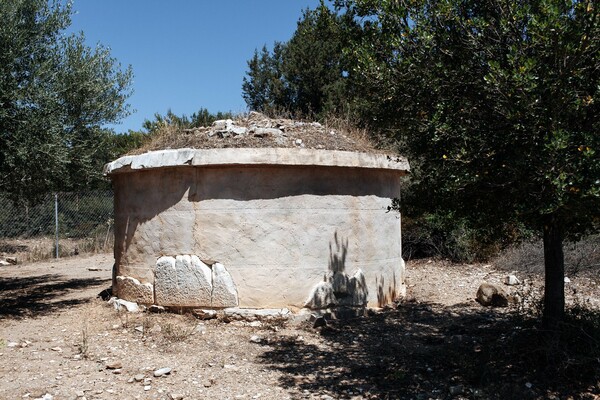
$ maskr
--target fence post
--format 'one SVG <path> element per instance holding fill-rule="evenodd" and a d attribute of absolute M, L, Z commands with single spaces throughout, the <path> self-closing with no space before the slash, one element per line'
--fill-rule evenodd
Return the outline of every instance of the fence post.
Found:
<path fill-rule="evenodd" d="M 55 227 L 56 243 L 55 248 L 56 250 L 55 255 L 56 253 L 55 258 L 59 259 L 59 235 L 58 214 L 58 196 L 56 192 L 55 195 L 55 223 Z"/>

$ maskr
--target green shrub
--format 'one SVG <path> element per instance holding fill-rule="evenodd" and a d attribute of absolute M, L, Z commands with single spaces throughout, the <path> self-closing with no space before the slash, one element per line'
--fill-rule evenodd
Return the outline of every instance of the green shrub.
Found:
<path fill-rule="evenodd" d="M 496 247 L 494 241 L 490 240 L 489 236 L 486 232 L 469 227 L 466 221 L 454 217 L 450 214 L 427 214 L 415 218 L 403 217 L 402 226 L 403 257 L 406 259 L 428 257 L 437 257 L 446 258 L 456 262 L 470 262 L 487 257 L 495 251 Z"/>

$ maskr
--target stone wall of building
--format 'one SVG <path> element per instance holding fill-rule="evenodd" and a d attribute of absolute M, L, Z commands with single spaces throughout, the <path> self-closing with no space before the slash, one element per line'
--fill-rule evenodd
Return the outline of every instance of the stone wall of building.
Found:
<path fill-rule="evenodd" d="M 106 171 L 112 178 L 115 192 L 115 290 L 118 297 L 142 303 L 167 306 L 217 308 L 231 307 L 254 308 L 286 307 L 291 309 L 312 308 L 382 306 L 404 293 L 404 263 L 401 257 L 401 231 L 399 214 L 388 212 L 391 199 L 400 195 L 400 179 L 409 167 L 404 160 L 391 160 L 380 155 L 318 150 L 276 149 L 237 149 L 197 150 L 183 149 L 123 158 L 108 165 Z"/>

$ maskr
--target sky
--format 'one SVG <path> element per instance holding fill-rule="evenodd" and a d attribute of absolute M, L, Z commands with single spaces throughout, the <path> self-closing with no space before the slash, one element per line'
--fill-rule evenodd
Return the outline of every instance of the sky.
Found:
<path fill-rule="evenodd" d="M 210 112 L 229 111 L 236 113 L 247 111 L 241 89 L 243 78 L 247 70 L 247 62 L 265 43 L 270 49 L 275 41 L 285 42 L 291 38 L 303 10 L 308 7 L 313 9 L 319 4 L 318 0 L 94 0 L 74 0 L 72 22 L 68 33 L 83 31 L 88 45 L 93 48 L 99 43 L 111 49 L 111 55 L 119 61 L 124 69 L 129 64 L 133 69 L 133 94 L 128 100 L 133 113 L 112 128 L 118 133 L 141 129 L 144 119 L 152 119 L 155 113 L 165 114 L 169 108 L 177 115 L 190 115 L 201 108 L 207 108 Z"/>

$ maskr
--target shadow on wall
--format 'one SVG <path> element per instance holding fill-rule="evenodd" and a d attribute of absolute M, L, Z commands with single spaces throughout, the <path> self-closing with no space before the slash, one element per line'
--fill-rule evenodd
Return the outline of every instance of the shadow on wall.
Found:
<path fill-rule="evenodd" d="M 304 195 L 327 196 L 331 195 L 362 196 L 374 195 L 379 197 L 392 199 L 398 196 L 393 187 L 390 183 L 399 179 L 395 172 L 354 168 L 307 166 L 238 166 L 225 168 L 196 168 L 196 175 L 190 186 L 189 201 L 216 200 L 236 200 L 240 201 L 276 199 L 286 197 Z"/>
<path fill-rule="evenodd" d="M 267 167 L 192 168 L 185 166 L 112 175 L 115 192 L 115 254 L 117 265 L 121 265 L 121 258 L 129 247 L 139 226 L 179 203 L 184 199 L 192 203 L 208 200 L 218 200 L 225 199 L 243 201 L 262 199 L 272 199 L 303 195 L 327 196 L 331 195 L 368 196 L 372 195 L 384 198 L 394 198 L 396 195 L 390 182 L 399 179 L 395 171 L 375 171 L 356 168 L 318 167 Z"/>
<path fill-rule="evenodd" d="M 377 303 L 380 308 L 392 302 L 398 297 L 398 293 L 396 285 L 396 274 L 397 273 L 393 272 L 392 279 L 392 283 L 388 286 L 386 294 L 385 288 L 386 286 L 385 282 L 385 278 L 382 274 L 379 278 L 376 278 L 377 294 Z"/>
<path fill-rule="evenodd" d="M 333 240 L 329 243 L 330 253 L 328 270 L 324 277 L 324 280 L 315 286 L 304 307 L 312 309 L 324 309 L 337 306 L 356 307 L 366 307 L 368 295 L 368 290 L 365 277 L 359 268 L 351 277 L 345 272 L 346 266 L 346 260 L 348 253 L 348 239 L 340 239 L 336 230 Z"/>
<path fill-rule="evenodd" d="M 346 237 L 345 243 L 343 240 L 339 241 L 337 230 L 334 234 L 334 241 L 329 243 L 330 258 L 329 263 L 329 272 L 334 273 L 338 272 L 342 274 L 345 270 L 345 266 L 348 249 L 348 240 Z M 333 245 L 335 243 L 335 250 L 334 252 Z"/>
<path fill-rule="evenodd" d="M 189 170 L 172 168 L 160 172 L 157 180 L 156 175 L 148 171 L 132 174 L 120 174 L 113 177 L 113 182 L 115 201 L 115 260 L 117 266 L 122 264 L 122 258 L 126 251 L 131 245 L 139 225 L 151 220 L 166 210 L 180 202 L 190 190 L 190 186 L 188 180 L 192 180 L 194 176 Z M 187 180 L 179 177 L 189 175 Z"/>

